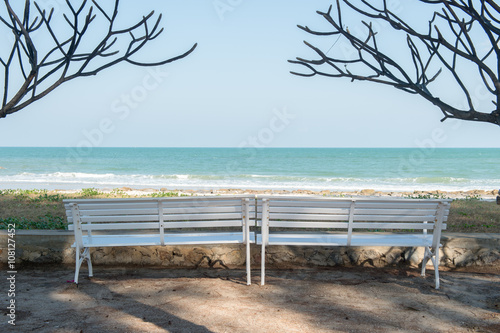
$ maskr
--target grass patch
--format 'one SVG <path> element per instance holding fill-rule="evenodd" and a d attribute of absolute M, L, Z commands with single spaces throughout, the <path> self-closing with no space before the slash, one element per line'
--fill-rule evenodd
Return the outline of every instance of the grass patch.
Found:
<path fill-rule="evenodd" d="M 63 229 L 67 229 L 65 218 L 59 216 L 55 216 L 49 213 L 43 216 L 39 216 L 35 219 L 30 219 L 23 217 L 11 217 L 0 219 L 0 229 L 7 229 L 9 224 L 14 224 L 16 227 L 16 229 L 47 229 L 52 230 Z"/>
<path fill-rule="evenodd" d="M 17 229 L 39 229 L 62 230 L 67 229 L 67 225 L 63 199 L 81 199 L 104 198 L 126 198 L 131 197 L 123 191 L 119 190 L 115 190 L 110 193 L 101 192 L 94 188 L 88 188 L 75 193 L 67 194 L 63 194 L 41 190 L 0 190 L 0 229 L 7 229 L 8 224 L 15 224 Z M 176 197 L 180 194 L 176 192 L 158 192 L 141 196 L 142 197 Z"/>
<path fill-rule="evenodd" d="M 448 218 L 446 231 L 451 232 L 476 233 L 500 233 L 500 205 L 490 201 L 483 201 L 479 195 L 468 195 L 462 199 L 456 199 L 451 202 L 450 212 Z M 415 194 L 405 197 L 412 199 L 450 199 L 443 194 Z"/>
<path fill-rule="evenodd" d="M 475 198 L 468 198 L 466 199 L 459 199 L 452 202 L 447 224 L 447 231 L 452 232 L 481 233 L 500 233 L 500 205 L 498 205 L 494 202 L 479 200 Z"/>

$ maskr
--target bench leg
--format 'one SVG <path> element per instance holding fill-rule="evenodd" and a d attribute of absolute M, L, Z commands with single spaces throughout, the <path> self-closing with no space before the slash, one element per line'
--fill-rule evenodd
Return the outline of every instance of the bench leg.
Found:
<path fill-rule="evenodd" d="M 432 251 L 427 247 L 426 246 L 424 257 L 422 263 L 422 269 L 421 274 L 424 278 L 425 276 L 426 266 L 428 261 L 430 259 L 434 267 L 435 277 L 435 289 L 439 289 L 440 284 L 439 277 L 439 272 L 438 268 L 439 264 L 439 249 Z"/>
<path fill-rule="evenodd" d="M 439 248 L 435 250 L 435 253 L 434 258 L 431 258 L 432 261 L 434 266 L 435 278 L 435 289 L 439 289 L 440 285 L 439 276 L 439 272 L 438 268 L 439 264 Z"/>
<path fill-rule="evenodd" d="M 425 277 L 426 270 L 426 266 L 428 261 L 431 257 L 432 256 L 428 247 L 425 247 L 424 257 L 422 263 L 421 276 L 424 277 Z"/>
<path fill-rule="evenodd" d="M 265 283 L 265 244 L 263 240 L 262 242 L 261 259 L 261 285 L 264 285 Z"/>
<path fill-rule="evenodd" d="M 75 272 L 74 283 L 78 285 L 79 272 L 82 264 L 84 260 L 87 260 L 89 271 L 89 277 L 93 276 L 91 260 L 90 255 L 90 249 L 88 248 L 84 248 L 82 252 L 79 248 L 76 249 Z"/>
<path fill-rule="evenodd" d="M 247 280 L 247 285 L 251 285 L 251 264 L 250 260 L 251 256 L 250 255 L 250 244 L 247 240 L 246 247 L 246 262 Z"/>
<path fill-rule="evenodd" d="M 87 259 L 88 269 L 88 273 L 89 277 L 93 277 L 93 270 L 91 261 L 90 252 L 90 248 L 87 248 L 86 259 Z"/>

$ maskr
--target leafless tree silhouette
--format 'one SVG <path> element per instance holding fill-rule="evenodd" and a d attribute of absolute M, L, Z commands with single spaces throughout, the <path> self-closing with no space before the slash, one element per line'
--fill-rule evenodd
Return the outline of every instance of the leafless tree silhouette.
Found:
<path fill-rule="evenodd" d="M 89 1 L 85 0 L 61 2 L 61 12 L 54 16 L 55 8 L 44 8 L 35 1 L 15 2 L 4 0 L 5 9 L 0 15 L 0 25 L 9 32 L 3 36 L 11 34 L 10 45 L 0 47 L 0 75 L 3 75 L 3 92 L 0 119 L 16 112 L 45 96 L 63 83 L 76 78 L 94 75 L 103 70 L 124 61 L 136 66 L 157 66 L 169 63 L 185 57 L 195 49 L 197 44 L 178 56 L 155 62 L 143 62 L 132 59 L 146 44 L 159 36 L 164 31 L 160 26 L 162 15 L 156 16 L 153 11 L 128 27 L 120 28 L 118 23 L 119 1 L 98 4 L 95 0 Z"/>
<path fill-rule="evenodd" d="M 486 122 L 500 125 L 500 80 L 500 7 L 495 0 L 417 0 L 434 14 L 419 28 L 409 24 L 400 16 L 404 10 L 400 13 L 390 7 L 391 1 L 382 0 L 378 1 L 359 0 L 355 4 L 350 0 L 336 1 L 336 11 L 330 6 L 327 12 L 316 12 L 328 22 L 329 31 L 319 31 L 298 25 L 300 29 L 317 36 L 333 36 L 332 42 L 343 41 L 332 48 L 335 55 L 328 56 L 329 50 L 325 51 L 305 41 L 305 43 L 320 58 L 309 60 L 299 57 L 288 62 L 305 66 L 309 71 L 291 73 L 302 76 L 311 76 L 320 75 L 335 78 L 347 78 L 353 81 L 368 81 L 390 86 L 412 94 L 418 94 L 439 108 L 444 116 L 441 121 L 451 118 L 471 121 Z M 379 31 L 387 28 L 404 34 L 406 45 L 392 45 L 383 49 L 381 40 L 383 34 Z M 346 7 L 352 14 L 367 18 L 371 22 L 361 21 L 363 29 L 357 29 L 351 33 L 344 19 Z M 445 85 L 456 92 L 451 98 L 439 95 Z M 407 49 L 407 57 L 401 60 L 401 49 Z M 487 103 L 482 103 L 485 99 L 493 103 L 490 109 Z M 399 6 L 406 6 L 408 2 L 402 1 Z M 462 101 L 457 102 L 457 97 L 460 93 Z M 414 16 L 412 12 L 406 11 L 406 14 Z M 384 28 L 377 30 L 375 26 Z"/>

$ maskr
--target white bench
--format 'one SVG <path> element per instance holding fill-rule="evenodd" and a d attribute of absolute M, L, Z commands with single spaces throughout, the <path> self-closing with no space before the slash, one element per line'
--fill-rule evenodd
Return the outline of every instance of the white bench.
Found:
<path fill-rule="evenodd" d="M 74 230 L 76 253 L 76 265 L 74 282 L 78 283 L 79 272 L 83 261 L 87 260 L 89 276 L 93 276 L 90 249 L 96 247 L 137 246 L 191 245 L 228 244 L 246 244 L 246 262 L 247 284 L 251 283 L 250 268 L 250 245 L 256 236 L 250 230 L 250 221 L 255 215 L 255 198 L 243 197 L 180 197 L 178 198 L 142 198 L 120 199 L 70 199 L 64 200 L 70 230 Z"/>
<path fill-rule="evenodd" d="M 383 199 L 361 198 L 357 199 L 296 197 L 270 197 L 262 197 L 262 210 L 259 223 L 261 227 L 261 233 L 257 235 L 257 244 L 261 244 L 261 285 L 265 284 L 265 256 L 266 246 L 272 245 L 309 246 L 382 246 L 413 247 L 425 247 L 425 252 L 422 264 L 422 275 L 425 276 L 425 268 L 429 259 L 433 262 L 435 273 L 435 288 L 439 289 L 439 252 L 441 232 L 445 228 L 451 200 L 389 199 Z M 379 230 L 392 231 L 383 233 L 365 232 L 372 230 Z"/>

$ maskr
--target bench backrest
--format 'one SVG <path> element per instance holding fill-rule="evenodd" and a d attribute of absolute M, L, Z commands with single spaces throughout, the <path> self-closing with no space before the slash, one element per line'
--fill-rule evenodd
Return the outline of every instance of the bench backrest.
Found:
<path fill-rule="evenodd" d="M 81 199 L 77 200 L 65 200 L 66 213 L 68 220 L 68 228 L 73 231 L 75 224 L 81 224 L 82 230 L 115 230 L 138 229 L 158 229 L 159 216 L 158 201 L 153 199 L 142 199 L 138 200 L 120 199 Z"/>
<path fill-rule="evenodd" d="M 163 243 L 163 236 L 166 232 L 190 229 L 195 230 L 205 230 L 209 228 L 215 231 L 240 230 L 244 235 L 248 235 L 248 229 L 252 220 L 255 221 L 255 199 L 246 197 L 179 197 L 177 198 L 143 198 L 121 199 L 68 199 L 64 201 L 68 220 L 68 230 L 74 230 L 77 241 L 84 231 L 91 236 L 93 231 L 106 231 L 121 232 L 129 230 L 140 230 L 144 233 L 152 233 L 159 234 Z"/>
<path fill-rule="evenodd" d="M 413 230 L 421 230 L 425 235 L 430 230 L 441 230 L 446 228 L 445 222 L 449 213 L 450 200 L 389 199 L 361 198 L 314 198 L 292 197 L 266 197 L 262 199 L 262 212 L 259 216 L 268 226 L 263 229 L 278 228 L 286 230 L 295 229 L 294 232 L 307 231 L 315 231 L 329 229 L 348 234 L 348 246 L 352 234 L 356 229 L 373 230 L 389 230 L 403 232 L 409 232 Z"/>

